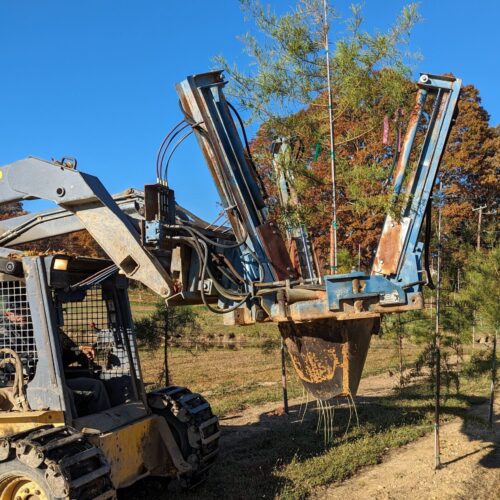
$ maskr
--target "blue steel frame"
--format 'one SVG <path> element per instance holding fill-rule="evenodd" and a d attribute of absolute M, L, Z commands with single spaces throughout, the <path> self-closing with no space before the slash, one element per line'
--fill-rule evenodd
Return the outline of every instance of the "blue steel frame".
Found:
<path fill-rule="evenodd" d="M 419 235 L 435 181 L 460 92 L 461 80 L 451 77 L 422 74 L 417 84 L 419 88 L 400 156 L 394 173 L 393 184 L 394 202 L 404 207 L 397 218 L 387 216 L 371 274 L 357 273 L 323 276 L 323 284 L 326 294 L 321 298 L 302 298 L 292 309 L 298 311 L 298 316 L 313 319 L 343 311 L 342 301 L 370 299 L 359 308 L 348 307 L 349 313 L 383 312 L 384 306 L 391 306 L 392 311 L 409 304 L 420 306 L 421 286 L 427 282 L 423 275 L 421 261 L 423 245 L 419 240 Z M 262 266 L 263 276 L 258 275 L 255 260 L 241 248 L 227 256 L 236 268 L 243 266 L 248 289 L 252 293 L 254 283 L 274 281 L 276 275 L 275 264 L 264 252 L 265 243 L 257 228 L 266 222 L 267 212 L 254 174 L 251 169 L 242 144 L 221 90 L 225 83 L 219 71 L 190 77 L 177 86 L 187 120 L 192 123 L 236 235 L 241 224 L 245 227 L 247 245 L 257 254 Z M 261 304 L 272 319 L 279 321 L 297 319 L 291 314 L 284 315 L 277 294 L 270 293 L 262 297 Z M 421 136 L 423 118 L 427 120 L 425 135 L 419 151 L 416 151 L 416 138 Z M 428 114 L 424 108 L 432 96 L 431 110 Z M 287 284 L 285 289 L 290 290 L 295 285 Z"/>
<path fill-rule="evenodd" d="M 241 233 L 242 225 L 246 234 L 244 238 L 245 245 L 240 246 L 238 259 L 233 263 L 238 269 L 242 268 L 243 274 L 248 282 L 261 281 L 272 281 L 276 279 L 273 268 L 268 261 L 264 249 L 265 245 L 257 229 L 267 220 L 267 210 L 256 177 L 252 172 L 245 151 L 224 96 L 222 89 L 226 83 L 223 79 L 221 70 L 208 73 L 194 75 L 179 83 L 177 87 L 182 109 L 187 114 L 186 118 L 191 123 L 197 139 L 204 154 L 218 190 L 221 201 L 236 234 Z M 257 256 L 262 265 L 260 267 L 251 253 Z"/>
<path fill-rule="evenodd" d="M 416 112 L 407 134 L 400 162 L 401 166 L 393 183 L 395 201 L 400 196 L 405 196 L 406 201 L 400 217 L 406 222 L 406 228 L 401 230 L 401 239 L 396 246 L 401 249 L 399 253 L 395 252 L 394 258 L 397 263 L 397 272 L 388 275 L 378 274 L 375 268 L 370 275 L 356 273 L 324 276 L 329 309 L 333 311 L 340 309 L 340 301 L 347 299 L 358 299 L 380 296 L 380 305 L 405 305 L 411 301 L 411 297 L 420 292 L 425 281 L 422 275 L 421 257 L 423 245 L 419 240 L 419 235 L 437 175 L 441 158 L 451 126 L 461 87 L 461 80 L 448 77 L 422 74 L 418 83 L 420 89 L 417 98 Z M 430 94 L 435 96 L 419 158 L 412 172 L 408 173 L 408 166 L 425 104 Z M 360 280 L 363 289 L 357 292 L 353 291 L 353 283 L 355 279 Z M 395 221 L 388 215 L 383 231 Z M 403 181 L 410 174 L 406 189 L 403 189 Z"/>

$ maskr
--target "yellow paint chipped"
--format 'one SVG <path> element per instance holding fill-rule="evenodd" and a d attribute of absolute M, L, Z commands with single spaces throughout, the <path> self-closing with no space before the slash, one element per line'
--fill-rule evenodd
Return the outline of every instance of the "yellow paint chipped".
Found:
<path fill-rule="evenodd" d="M 60 425 L 64 425 L 64 416 L 63 412 L 57 411 L 24 411 L 20 412 L 14 411 L 4 412 L 0 412 L 0 437 L 6 436 L 34 428 L 44 424 L 52 424 L 56 426 Z"/>

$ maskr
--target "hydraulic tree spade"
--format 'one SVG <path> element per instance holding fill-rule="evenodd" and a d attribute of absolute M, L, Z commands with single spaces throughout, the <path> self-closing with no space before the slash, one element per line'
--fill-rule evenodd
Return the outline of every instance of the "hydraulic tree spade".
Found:
<path fill-rule="evenodd" d="M 429 282 L 428 270 L 422 264 L 426 246 L 419 237 L 458 100 L 461 80 L 444 76 L 422 75 L 404 143 L 392 176 L 395 205 L 401 213 L 387 216 L 370 275 L 360 272 L 321 276 L 304 226 L 288 231 L 288 246 L 268 217 L 261 183 L 249 151 L 245 134 L 243 144 L 233 120 L 234 108 L 225 100 L 221 71 L 191 76 L 177 86 L 184 119 L 163 142 L 157 165 L 157 183 L 111 196 L 96 177 L 80 172 L 73 161 L 50 162 L 30 157 L 0 168 L 0 203 L 36 199 L 55 201 L 57 209 L 0 221 L 0 499 L 37 498 L 114 498 L 116 490 L 149 475 L 173 478 L 189 488 L 204 479 L 218 452 L 219 426 L 207 400 L 183 387 L 169 387 L 145 392 L 127 291 L 129 278 L 140 282 L 172 304 L 203 304 L 223 316 L 225 321 L 243 325 L 267 321 L 276 322 L 288 348 L 296 372 L 309 392 L 319 399 L 356 394 L 372 333 L 377 333 L 382 315 L 423 308 L 422 287 Z M 219 193 L 230 226 L 209 224 L 176 204 L 165 174 L 173 151 L 191 131 L 196 136 Z M 15 246 L 71 232 L 86 229 L 107 254 L 109 261 L 62 255 L 26 256 Z M 284 140 L 274 150 L 281 199 L 287 202 L 296 198 L 287 173 L 279 169 L 288 146 Z M 287 249 L 294 247 L 292 259 Z"/>

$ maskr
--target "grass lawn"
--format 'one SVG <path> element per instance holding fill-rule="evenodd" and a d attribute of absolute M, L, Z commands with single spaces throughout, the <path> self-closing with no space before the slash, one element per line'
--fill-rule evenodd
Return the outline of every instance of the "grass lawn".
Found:
<path fill-rule="evenodd" d="M 278 478 L 274 495 L 283 498 L 305 498 L 317 487 L 341 481 L 351 476 L 362 467 L 379 463 L 390 450 L 406 444 L 432 431 L 434 415 L 434 400 L 431 388 L 425 383 L 416 386 L 404 389 L 389 397 L 371 399 L 362 403 L 358 408 L 360 426 L 353 426 L 344 437 L 348 409 L 342 409 L 335 417 L 337 434 L 330 446 L 321 448 L 321 443 L 314 445 L 299 435 L 298 439 L 302 439 L 300 448 L 289 463 L 277 465 L 271 473 Z M 480 380 L 464 382 L 461 393 L 452 395 L 444 399 L 441 414 L 441 424 L 455 417 L 466 418 L 466 412 L 470 405 L 484 400 L 487 393 L 488 384 L 485 376 Z"/>
<path fill-rule="evenodd" d="M 206 396 L 217 414 L 222 415 L 243 409 L 249 406 L 282 399 L 280 353 L 278 349 L 265 350 L 258 347 L 246 347 L 237 349 L 215 348 L 190 352 L 177 348 L 171 350 L 169 356 L 169 365 L 171 377 L 171 384 L 187 386 L 195 392 L 199 392 Z M 370 349 L 363 374 L 364 377 L 384 372 L 390 370 L 396 374 L 399 364 L 397 353 L 390 342 L 374 337 L 372 349 Z M 141 350 L 140 356 L 145 383 L 149 386 L 156 386 L 163 367 L 163 353 L 161 349 L 155 351 Z M 288 393 L 290 399 L 303 395 L 302 386 L 296 377 L 292 367 L 288 364 Z M 417 356 L 419 349 L 411 345 L 405 354 L 408 362 Z M 395 374 L 394 379 L 395 386 L 398 378 Z"/>

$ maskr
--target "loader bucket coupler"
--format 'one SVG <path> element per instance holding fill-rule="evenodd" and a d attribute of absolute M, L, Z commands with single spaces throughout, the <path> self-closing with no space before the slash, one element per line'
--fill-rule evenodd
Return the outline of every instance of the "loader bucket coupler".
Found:
<path fill-rule="evenodd" d="M 306 390 L 316 398 L 324 400 L 339 396 L 354 396 L 357 391 L 370 342 L 371 335 L 378 332 L 380 325 L 380 318 L 369 318 L 365 319 L 339 321 L 330 319 L 318 321 L 299 323 L 280 323 L 279 327 L 289 353 L 293 367 Z"/>

